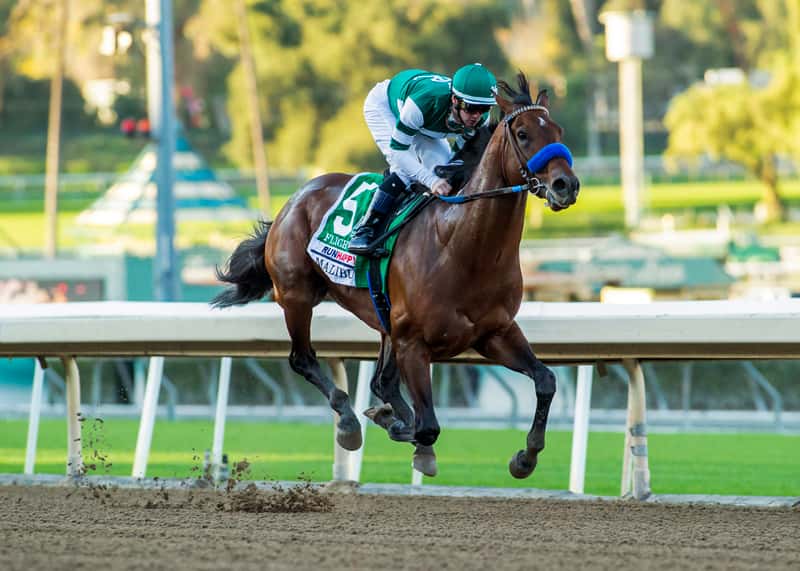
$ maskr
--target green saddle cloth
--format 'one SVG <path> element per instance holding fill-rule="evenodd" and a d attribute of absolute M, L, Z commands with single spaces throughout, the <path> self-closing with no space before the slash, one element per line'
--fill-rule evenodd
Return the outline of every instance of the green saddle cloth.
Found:
<path fill-rule="evenodd" d="M 364 216 L 375 192 L 384 178 L 380 173 L 361 173 L 352 177 L 344 188 L 338 200 L 325 214 L 319 227 L 312 237 L 307 248 L 308 254 L 329 278 L 332 282 L 353 287 L 368 288 L 368 277 L 369 257 L 355 255 L 347 252 L 353 231 Z M 399 211 L 393 218 L 387 229 L 392 229 L 400 225 L 416 205 L 424 199 L 423 194 L 417 194 L 402 204 Z M 380 269 L 383 291 L 387 291 L 386 286 L 386 278 L 392 254 L 399 232 L 388 236 L 383 245 L 389 254 L 380 260 Z"/>

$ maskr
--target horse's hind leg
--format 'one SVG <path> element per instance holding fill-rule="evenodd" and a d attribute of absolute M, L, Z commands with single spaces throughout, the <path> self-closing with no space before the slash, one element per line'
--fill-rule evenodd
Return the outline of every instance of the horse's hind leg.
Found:
<path fill-rule="evenodd" d="M 509 464 L 509 472 L 516 478 L 526 478 L 532 473 L 536 466 L 538 454 L 545 448 L 545 432 L 550 406 L 556 390 L 555 375 L 536 357 L 517 324 L 513 321 L 510 327 L 494 336 L 487 338 L 482 344 L 475 347 L 477 351 L 489 359 L 530 377 L 534 382 L 537 400 L 535 413 L 531 429 L 528 434 L 526 450 L 521 450 L 513 456 Z"/>
<path fill-rule="evenodd" d="M 357 450 L 362 444 L 360 424 L 351 407 L 347 393 L 337 388 L 331 379 L 323 373 L 310 342 L 310 327 L 313 305 L 305 300 L 294 300 L 289 296 L 283 295 L 281 301 L 284 311 L 286 324 L 292 343 L 289 361 L 291 368 L 317 387 L 325 396 L 333 410 L 340 415 L 336 437 L 338 443 L 347 450 Z"/>

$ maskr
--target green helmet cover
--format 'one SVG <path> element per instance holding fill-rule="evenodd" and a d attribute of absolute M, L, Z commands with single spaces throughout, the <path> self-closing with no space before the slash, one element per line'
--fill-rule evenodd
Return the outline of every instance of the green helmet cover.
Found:
<path fill-rule="evenodd" d="M 475 63 L 464 66 L 457 70 L 453 77 L 452 84 L 452 93 L 469 104 L 492 105 L 496 103 L 494 95 L 497 93 L 496 80 L 493 74 L 479 63 Z"/>

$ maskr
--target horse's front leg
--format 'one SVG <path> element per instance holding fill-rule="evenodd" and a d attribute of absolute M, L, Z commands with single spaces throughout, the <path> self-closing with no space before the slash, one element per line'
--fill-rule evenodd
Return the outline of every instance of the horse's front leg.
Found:
<path fill-rule="evenodd" d="M 513 456 L 509 464 L 509 472 L 516 478 L 526 478 L 532 473 L 536 466 L 538 454 L 545 448 L 545 432 L 550 406 L 556 390 L 555 375 L 534 354 L 516 322 L 512 322 L 509 327 L 488 338 L 474 348 L 487 358 L 520 373 L 527 375 L 534 381 L 536 396 L 536 409 L 531 429 L 527 437 L 527 447 Z"/>
<path fill-rule="evenodd" d="M 387 431 L 391 439 L 403 442 L 411 442 L 415 447 L 412 464 L 416 470 L 430 477 L 434 477 L 438 473 L 435 454 L 433 447 L 415 442 L 415 432 L 413 427 L 415 415 L 405 401 L 400 391 L 401 376 L 390 338 L 383 336 L 380 355 L 378 361 L 376 371 L 371 381 L 371 391 L 386 404 L 368 409 L 364 414 Z"/>
<path fill-rule="evenodd" d="M 405 381 L 413 402 L 415 417 L 415 426 L 414 439 L 418 445 L 427 446 L 432 446 L 437 439 L 440 432 L 440 428 L 434 411 L 431 384 L 430 367 L 431 357 L 427 346 L 415 339 L 395 341 L 395 354 L 400 374 Z"/>

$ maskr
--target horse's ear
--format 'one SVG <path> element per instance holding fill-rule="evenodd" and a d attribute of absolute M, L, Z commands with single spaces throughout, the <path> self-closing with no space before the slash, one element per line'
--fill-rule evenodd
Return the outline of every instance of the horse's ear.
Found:
<path fill-rule="evenodd" d="M 500 108 L 504 115 L 507 115 L 513 111 L 514 104 L 510 102 L 498 94 L 495 94 L 495 100 Z"/>
<path fill-rule="evenodd" d="M 536 105 L 543 106 L 541 107 L 549 108 L 549 98 L 548 94 L 547 89 L 541 89 L 538 94 L 536 101 Z"/>

